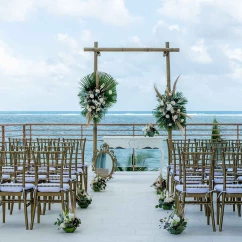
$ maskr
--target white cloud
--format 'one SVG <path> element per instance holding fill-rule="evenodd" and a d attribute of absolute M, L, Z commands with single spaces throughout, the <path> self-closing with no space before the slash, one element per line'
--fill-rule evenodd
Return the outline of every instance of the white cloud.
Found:
<path fill-rule="evenodd" d="M 0 5 L 0 20 L 2 20 L 10 22 L 19 21 L 24 21 L 28 18 L 29 18 L 32 13 L 36 10 L 36 0 L 1 0 Z"/>
<path fill-rule="evenodd" d="M 46 9 L 50 13 L 61 16 L 65 16 L 82 18 L 89 17 L 95 18 L 105 23 L 116 25 L 127 25 L 133 22 L 140 21 L 140 17 L 132 16 L 128 9 L 127 9 L 125 5 L 124 0 L 69 0 L 67 1 L 59 0 L 10 0 L 4 1 L 2 0 L 0 6 L 0 19 L 7 21 L 23 21 L 27 20 L 29 16 L 39 9 Z"/>
<path fill-rule="evenodd" d="M 208 53 L 207 50 L 206 46 L 204 45 L 204 41 L 205 40 L 201 39 L 199 40 L 198 40 L 196 44 L 191 47 L 192 53 L 192 59 L 195 61 L 205 64 L 211 63 L 212 61 L 212 59 Z"/>
<path fill-rule="evenodd" d="M 137 36 L 132 36 L 131 39 L 131 43 L 135 45 L 136 46 L 140 47 L 143 46 L 139 37 Z"/>
<path fill-rule="evenodd" d="M 79 46 L 78 45 L 77 41 L 73 38 L 69 37 L 68 34 L 64 34 L 61 33 L 57 34 L 57 37 L 59 41 L 65 44 L 72 49 L 78 49 Z"/>

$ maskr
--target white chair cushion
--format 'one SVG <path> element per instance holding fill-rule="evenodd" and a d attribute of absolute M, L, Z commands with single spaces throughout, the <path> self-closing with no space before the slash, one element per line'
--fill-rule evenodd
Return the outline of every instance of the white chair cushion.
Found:
<path fill-rule="evenodd" d="M 25 184 L 25 187 L 23 187 L 23 184 L 11 183 L 4 183 L 6 184 L 1 184 L 0 187 L 0 191 L 3 192 L 22 192 L 24 188 L 26 190 L 34 189 L 36 187 L 32 184 Z"/>
<path fill-rule="evenodd" d="M 191 193 L 189 194 L 193 193 L 200 194 L 205 194 L 209 192 L 209 188 L 208 185 L 191 185 L 187 186 L 186 191 L 183 191 L 183 185 L 177 185 L 176 187 L 176 191 L 177 190 L 180 192 L 186 192 L 187 194 Z"/>
<path fill-rule="evenodd" d="M 223 176 L 216 176 L 218 177 L 214 177 L 214 183 L 217 184 L 223 184 L 224 178 Z M 226 179 L 226 183 L 229 184 L 233 183 L 235 180 L 234 176 L 227 176 Z"/>
<path fill-rule="evenodd" d="M 49 182 L 53 183 L 57 183 L 60 182 L 60 175 L 50 175 L 49 178 Z M 76 176 L 75 175 L 71 175 L 71 179 L 69 176 L 64 175 L 63 178 L 63 183 L 66 183 L 70 181 L 74 181 L 76 178 Z"/>
<path fill-rule="evenodd" d="M 242 185 L 238 185 L 234 184 L 235 185 L 230 185 L 226 186 L 226 190 L 225 192 L 229 194 L 238 194 L 242 193 Z M 219 192 L 223 192 L 223 185 L 216 185 L 214 189 Z"/>
<path fill-rule="evenodd" d="M 27 183 L 31 183 L 35 182 L 35 176 L 33 175 L 26 175 L 25 178 L 25 182 Z M 48 176 L 44 175 L 38 175 L 38 179 L 41 180 L 46 180 L 46 177 Z M 22 182 L 22 175 L 18 175 L 16 179 L 17 182 Z"/>
<path fill-rule="evenodd" d="M 202 182 L 202 178 L 201 177 L 191 176 L 187 176 L 186 179 L 186 183 L 189 184 L 200 184 Z M 184 179 L 182 177 L 179 181 L 179 176 L 175 176 L 175 181 L 181 183 L 181 184 L 184 183 Z"/>
<path fill-rule="evenodd" d="M 10 179 L 10 175 L 8 174 L 2 174 L 2 179 Z"/>
<path fill-rule="evenodd" d="M 63 184 L 63 188 L 61 190 L 60 185 L 61 184 L 55 183 L 44 183 L 42 184 L 38 184 L 37 186 L 37 190 L 40 192 L 60 192 L 62 190 L 69 190 L 69 185 L 67 184 Z"/>

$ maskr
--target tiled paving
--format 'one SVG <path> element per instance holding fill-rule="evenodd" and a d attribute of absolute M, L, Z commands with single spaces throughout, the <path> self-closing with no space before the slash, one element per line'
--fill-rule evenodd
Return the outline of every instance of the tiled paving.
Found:
<path fill-rule="evenodd" d="M 24 218 L 22 211 L 15 210 L 13 215 L 7 214 L 7 220 L 5 224 L 0 223 L 0 242 L 19 241 L 30 242 L 41 241 L 45 242 L 78 241 L 92 242 L 96 241 L 111 242 L 158 242 L 176 241 L 183 242 L 197 241 L 214 242 L 229 241 L 238 242 L 242 241 L 242 220 L 233 212 L 230 206 L 226 211 L 226 215 L 224 219 L 224 227 L 223 232 L 212 232 L 212 227 L 206 224 L 206 219 L 202 211 L 200 212 L 198 206 L 187 206 L 186 211 L 186 217 L 188 220 L 188 226 L 184 232 L 180 235 L 171 235 L 165 230 L 159 228 L 159 219 L 165 216 L 167 212 L 160 209 L 156 209 L 157 199 L 155 190 L 149 186 L 159 176 L 157 172 L 118 172 L 114 174 L 114 178 L 108 182 L 106 191 L 95 193 L 90 190 L 89 193 L 93 198 L 93 202 L 88 209 L 77 209 L 77 215 L 81 218 L 82 222 L 81 227 L 78 228 L 74 234 L 67 234 L 57 228 L 54 223 L 60 211 L 60 206 L 54 205 L 51 211 L 47 211 L 46 215 L 41 216 L 41 224 L 35 224 L 34 231 L 25 231 Z"/>

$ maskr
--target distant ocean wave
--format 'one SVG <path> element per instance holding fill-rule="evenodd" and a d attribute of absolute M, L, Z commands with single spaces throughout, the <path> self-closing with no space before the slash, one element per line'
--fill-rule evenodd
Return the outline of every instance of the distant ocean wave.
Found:
<path fill-rule="evenodd" d="M 81 115 L 81 111 L 0 111 L 0 115 L 9 115 L 28 116 L 76 116 Z M 242 116 L 242 111 L 187 111 L 187 114 L 191 116 L 238 116 Z M 153 111 L 111 111 L 106 114 L 109 116 L 149 116 L 153 115 Z"/>

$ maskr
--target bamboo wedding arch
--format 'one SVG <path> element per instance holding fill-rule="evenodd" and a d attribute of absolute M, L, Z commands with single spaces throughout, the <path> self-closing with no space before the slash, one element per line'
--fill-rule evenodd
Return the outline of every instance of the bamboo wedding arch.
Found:
<path fill-rule="evenodd" d="M 163 52 L 163 57 L 166 57 L 166 64 L 167 84 L 167 88 L 169 92 L 171 91 L 170 70 L 170 52 L 179 52 L 179 48 L 170 48 L 169 46 L 169 42 L 165 42 L 165 48 L 111 48 L 107 47 L 107 48 L 98 47 L 98 42 L 94 42 L 94 47 L 88 47 L 84 48 L 84 51 L 89 52 L 93 52 L 94 54 L 94 73 L 97 73 L 96 78 L 96 86 L 97 90 L 99 88 L 98 69 L 98 55 L 99 57 L 101 52 Z M 93 158 L 97 152 L 97 123 L 98 122 L 94 121 L 93 126 Z M 168 130 L 168 140 L 172 140 L 172 130 Z M 169 153 L 169 155 L 169 160 L 171 157 Z"/>

